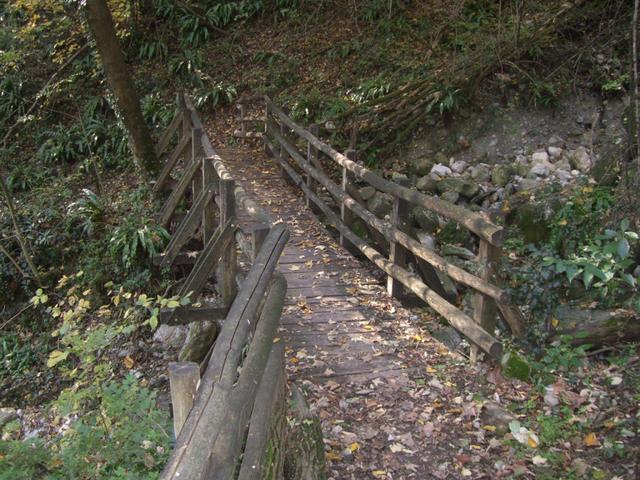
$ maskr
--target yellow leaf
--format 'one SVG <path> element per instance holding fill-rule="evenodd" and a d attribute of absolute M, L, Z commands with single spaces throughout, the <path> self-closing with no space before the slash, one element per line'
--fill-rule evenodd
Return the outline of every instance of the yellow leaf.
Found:
<path fill-rule="evenodd" d="M 386 471 L 382 470 L 374 470 L 372 473 L 373 475 L 377 477 L 386 476 Z"/>
<path fill-rule="evenodd" d="M 496 427 L 493 425 L 484 425 L 482 428 L 487 431 L 493 432 L 496 431 Z"/>
<path fill-rule="evenodd" d="M 429 373 L 437 373 L 437 370 L 434 368 L 429 366 L 427 367 L 426 368 L 426 372 Z"/>
<path fill-rule="evenodd" d="M 333 451 L 330 451 L 325 454 L 325 458 L 330 461 L 335 461 L 340 460 L 342 459 L 341 455 Z"/>
<path fill-rule="evenodd" d="M 63 361 L 68 357 L 69 353 L 69 351 L 65 351 L 53 350 L 55 351 L 51 352 L 47 361 L 47 367 L 51 368 Z"/>
<path fill-rule="evenodd" d="M 135 363 L 134 360 L 129 356 L 127 355 L 124 359 L 124 364 L 127 369 L 132 369 Z"/>
<path fill-rule="evenodd" d="M 599 446 L 600 442 L 599 441 L 594 433 L 590 433 L 584 437 L 583 441 L 584 445 L 588 447 L 592 447 Z"/>
<path fill-rule="evenodd" d="M 559 324 L 559 320 L 555 317 L 552 317 L 551 322 L 552 326 L 555 328 L 557 328 Z"/>
<path fill-rule="evenodd" d="M 358 449 L 359 451 L 360 446 L 357 442 L 354 442 L 349 445 L 349 448 L 351 452 L 356 452 Z"/>
<path fill-rule="evenodd" d="M 538 444 L 537 440 L 530 435 L 528 438 L 528 445 L 532 448 L 537 448 Z"/>

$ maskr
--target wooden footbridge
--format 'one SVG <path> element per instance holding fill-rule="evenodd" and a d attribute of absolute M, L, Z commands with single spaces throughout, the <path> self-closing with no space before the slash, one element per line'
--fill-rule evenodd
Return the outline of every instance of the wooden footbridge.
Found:
<path fill-rule="evenodd" d="M 324 478 L 308 471 L 321 469 L 325 452 L 333 478 L 407 478 L 431 468 L 418 451 L 401 451 L 414 473 L 391 476 L 392 466 L 381 460 L 378 470 L 372 470 L 370 459 L 380 453 L 379 431 L 371 431 L 376 423 L 399 429 L 407 420 L 375 403 L 391 393 L 400 403 L 413 372 L 436 371 L 429 363 L 452 357 L 451 369 L 464 368 L 459 358 L 423 333 L 396 299 L 410 294 L 426 303 L 470 341 L 472 362 L 481 354 L 498 361 L 504 352 L 494 330 L 499 317 L 514 335 L 522 335 L 524 322 L 495 278 L 503 230 L 484 216 L 385 180 L 357 162 L 357 151 L 338 152 L 322 139 L 320 127 L 301 128 L 266 97 L 247 98 L 238 103 L 239 127 L 236 135 L 246 143 L 235 148 L 214 149 L 201 120 L 188 99 L 180 97 L 179 111 L 156 148 L 167 160 L 152 189 L 164 201 L 157 220 L 171 231 L 171 241 L 156 263 L 173 271 L 181 283 L 177 293 L 200 303 L 160 313 L 164 323 L 190 323 L 187 345 L 170 371 L 176 445 L 161 479 Z M 479 272 L 467 272 L 418 242 L 404 219 L 415 205 L 457 222 L 477 236 Z M 314 453 L 303 452 L 295 429 L 312 421 L 292 422 L 286 399 L 287 379 L 303 386 L 322 425 L 324 440 Z M 475 292 L 473 313 L 468 315 L 446 298 L 436 270 Z M 358 185 L 368 185 L 393 197 L 394 205 L 390 220 L 376 217 L 358 195 Z M 357 217 L 367 226 L 370 240 L 365 240 L 351 229 Z"/>

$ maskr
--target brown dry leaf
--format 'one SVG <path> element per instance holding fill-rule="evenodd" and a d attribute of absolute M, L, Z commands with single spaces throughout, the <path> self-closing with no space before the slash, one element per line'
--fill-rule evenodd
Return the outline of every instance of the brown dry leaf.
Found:
<path fill-rule="evenodd" d="M 124 358 L 123 362 L 126 368 L 129 369 L 133 368 L 134 364 L 135 366 L 135 361 L 129 356 L 128 355 Z"/>
<path fill-rule="evenodd" d="M 585 446 L 589 447 L 593 447 L 600 446 L 600 442 L 595 434 L 596 433 L 589 433 L 584 437 L 583 442 Z"/>

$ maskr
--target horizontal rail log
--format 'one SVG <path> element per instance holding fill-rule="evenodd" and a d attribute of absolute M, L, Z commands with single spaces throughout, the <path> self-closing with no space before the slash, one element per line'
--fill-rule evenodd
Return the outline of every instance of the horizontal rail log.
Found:
<path fill-rule="evenodd" d="M 169 125 L 162 134 L 155 149 L 156 156 L 160 156 L 165 150 L 169 144 L 173 135 L 174 135 L 180 125 L 182 118 L 180 111 L 177 111 Z"/>
<path fill-rule="evenodd" d="M 168 226 L 172 216 L 180 201 L 185 194 L 193 178 L 198 170 L 201 166 L 199 162 L 192 162 L 185 167 L 183 174 L 178 183 L 163 206 L 159 216 L 158 223 L 165 228 Z"/>
<path fill-rule="evenodd" d="M 337 214 L 330 208 L 311 190 L 307 186 L 304 180 L 287 162 L 277 155 L 273 156 L 279 163 L 282 168 L 286 170 L 292 181 L 306 193 L 322 211 L 335 228 L 341 233 L 372 262 L 379 268 L 389 275 L 394 277 L 425 302 L 461 333 L 490 356 L 498 361 L 502 358 L 503 349 L 502 344 L 494 337 L 483 329 L 468 316 L 445 300 L 423 283 L 418 276 L 392 263 L 345 226 Z"/>
<path fill-rule="evenodd" d="M 261 381 L 271 352 L 274 347 L 274 340 L 278 327 L 284 304 L 287 286 L 286 280 L 281 274 L 275 273 L 266 294 L 265 303 L 257 323 L 257 327 L 241 370 L 239 378 L 231 393 L 229 404 L 226 410 L 226 418 L 222 429 L 213 448 L 209 470 L 208 480 L 227 480 L 232 478 L 245 438 L 254 403 L 256 392 Z"/>
<path fill-rule="evenodd" d="M 432 250 L 426 247 L 405 233 L 377 217 L 356 201 L 335 184 L 327 175 L 313 167 L 279 133 L 270 131 L 269 134 L 273 136 L 297 162 L 300 167 L 322 185 L 339 201 L 355 213 L 364 221 L 381 232 L 387 241 L 395 241 L 439 270 L 447 274 L 454 279 L 505 304 L 509 297 L 506 291 L 448 262 Z"/>
<path fill-rule="evenodd" d="M 267 237 L 240 291 L 230 309 L 221 332 L 214 345 L 191 411 L 176 442 L 175 447 L 160 477 L 161 480 L 201 480 L 209 465 L 210 455 L 225 418 L 225 409 L 228 404 L 229 395 L 237 375 L 237 369 L 243 354 L 243 348 L 249 335 L 256 323 L 256 313 L 263 301 L 264 294 L 271 279 L 279 258 L 289 237 L 289 233 L 284 225 L 275 225 Z"/>
<path fill-rule="evenodd" d="M 359 178 L 379 190 L 405 200 L 415 205 L 421 206 L 457 222 L 495 246 L 500 246 L 503 240 L 504 234 L 503 228 L 488 221 L 478 214 L 446 201 L 420 193 L 416 190 L 407 188 L 382 178 L 368 169 L 354 162 L 298 125 L 290 118 L 266 96 L 265 101 L 273 114 L 277 115 L 283 123 L 300 137 L 306 140 L 316 148 L 324 153 L 340 165 L 353 173 Z"/>
<path fill-rule="evenodd" d="M 167 159 L 151 191 L 155 194 L 161 191 L 169 179 L 172 171 L 175 167 L 179 159 L 183 154 L 186 149 L 191 143 L 191 136 L 184 136 L 179 140 L 178 144 L 172 153 Z"/>

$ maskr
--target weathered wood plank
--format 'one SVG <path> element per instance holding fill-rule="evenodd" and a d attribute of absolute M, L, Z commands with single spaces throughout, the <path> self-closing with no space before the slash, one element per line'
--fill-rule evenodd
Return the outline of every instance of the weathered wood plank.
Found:
<path fill-rule="evenodd" d="M 161 480 L 201 480 L 204 473 L 208 468 L 211 451 L 224 420 L 225 405 L 228 405 L 229 394 L 237 374 L 237 369 L 248 334 L 254 327 L 256 320 L 256 313 L 263 300 L 264 293 L 275 269 L 278 259 L 289 237 L 288 230 L 282 225 L 276 225 L 267 237 L 264 247 L 260 252 L 239 293 L 231 307 L 220 334 L 215 342 L 192 409 L 177 440 L 176 445 L 161 475 Z"/>
<path fill-rule="evenodd" d="M 178 110 L 174 116 L 169 125 L 165 130 L 161 136 L 158 143 L 155 148 L 156 156 L 162 155 L 166 149 L 181 123 L 182 117 Z"/>
<path fill-rule="evenodd" d="M 197 363 L 193 362 L 171 362 L 168 367 L 169 373 L 170 388 L 174 428 L 175 437 L 177 438 L 192 407 L 194 398 L 200 378 L 200 369 Z"/>

